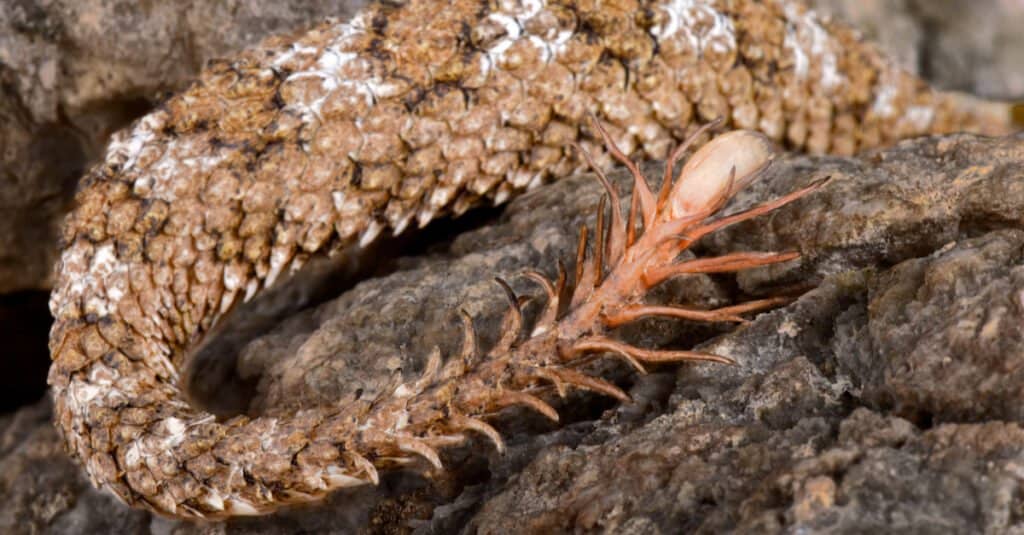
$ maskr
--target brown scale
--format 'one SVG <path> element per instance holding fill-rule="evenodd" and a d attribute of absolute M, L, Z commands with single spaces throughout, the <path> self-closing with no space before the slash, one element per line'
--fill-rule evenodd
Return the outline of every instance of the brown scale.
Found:
<path fill-rule="evenodd" d="M 814 18 L 795 2 L 731 2 L 587 1 L 536 2 L 453 0 L 441 10 L 434 0 L 411 0 L 398 7 L 369 7 L 349 25 L 324 24 L 304 34 L 274 37 L 235 58 L 212 63 L 193 86 L 115 137 L 106 158 L 82 180 L 76 208 L 67 218 L 51 309 L 56 319 L 50 341 L 56 423 L 70 451 L 95 482 L 130 504 L 170 515 L 213 518 L 269 512 L 284 504 L 318 499 L 334 488 L 375 481 L 387 458 L 437 460 L 436 450 L 474 431 L 502 442 L 480 417 L 508 405 L 524 405 L 557 419 L 550 406 L 521 390 L 542 383 L 591 389 L 623 399 L 617 387 L 578 372 L 572 359 L 543 372 L 517 348 L 551 343 L 518 340 L 521 318 L 511 313 L 502 342 L 482 356 L 468 331 L 465 350 L 442 368 L 435 357 L 426 378 L 379 400 L 328 409 L 218 421 L 185 403 L 176 377 L 186 354 L 230 307 L 301 266 L 310 254 L 346 247 L 485 202 L 503 202 L 511 195 L 582 168 L 573 142 L 590 152 L 599 169 L 611 164 L 608 142 L 641 159 L 662 158 L 703 124 L 722 117 L 729 127 L 754 128 L 795 150 L 846 154 L 914 135 L 963 129 L 996 133 L 1011 129 L 1008 107 L 937 92 L 891 65 L 847 28 Z M 581 260 L 572 310 L 582 310 L 600 288 L 601 271 L 621 263 L 622 236 L 608 243 L 605 259 Z M 586 343 L 563 338 L 547 349 L 563 355 L 608 350 L 641 367 L 659 355 L 591 337 Z M 618 319 L 645 311 L 637 301 L 647 286 L 607 291 L 627 305 Z M 689 268 L 732 270 L 782 256 L 728 258 Z M 646 310 L 683 317 L 734 320 L 743 307 L 711 314 Z M 565 335 L 569 324 L 594 320 L 577 314 L 571 322 L 555 310 L 543 321 Z M 597 141 L 586 114 L 594 114 L 608 127 L 609 140 Z M 405 431 L 395 428 L 396 411 L 407 411 L 415 424 Z M 438 418 L 438 403 L 443 401 L 461 409 Z M 500 380 L 516 387 L 496 396 L 493 387 Z M 633 195 L 648 218 L 653 204 Z M 542 281 L 547 294 L 560 282 Z"/>

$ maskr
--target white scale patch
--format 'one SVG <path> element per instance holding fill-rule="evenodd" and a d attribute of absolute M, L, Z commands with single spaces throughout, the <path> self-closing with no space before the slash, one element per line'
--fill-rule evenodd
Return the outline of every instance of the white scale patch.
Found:
<path fill-rule="evenodd" d="M 837 87 L 843 82 L 845 77 L 839 72 L 835 51 L 831 49 L 829 36 L 825 30 L 818 21 L 816 13 L 812 10 L 808 10 L 801 14 L 798 6 L 787 1 L 784 10 L 787 21 L 786 34 L 783 45 L 794 55 L 794 72 L 799 79 L 806 79 L 809 74 L 811 61 L 815 61 L 820 65 L 821 71 L 818 85 L 823 89 L 828 91 Z"/>
<path fill-rule="evenodd" d="M 312 48 L 293 45 L 292 49 L 284 53 L 274 61 L 274 66 L 280 66 L 299 54 L 319 54 L 314 70 L 293 72 L 284 83 L 309 78 L 317 78 L 321 80 L 322 96 L 310 102 L 289 103 L 289 106 L 298 111 L 304 122 L 310 123 L 319 119 L 322 107 L 327 98 L 335 91 L 343 91 L 348 95 L 354 95 L 365 100 L 368 106 L 374 105 L 377 100 L 377 92 L 387 94 L 393 91 L 393 87 L 378 78 L 352 79 L 337 76 L 346 67 L 360 67 L 359 63 L 366 61 L 350 50 L 352 43 L 365 34 L 365 21 L 363 16 L 358 16 L 349 23 L 340 23 L 332 28 L 337 35 L 322 52 Z"/>
<path fill-rule="evenodd" d="M 923 106 L 910 106 L 906 112 L 906 119 L 918 130 L 923 130 L 927 129 L 934 119 L 934 108 Z"/>
<path fill-rule="evenodd" d="M 208 173 L 218 166 L 225 157 L 220 151 L 197 156 L 197 147 L 195 138 L 181 137 L 173 140 L 167 144 L 160 158 L 141 174 L 135 181 L 133 185 L 134 192 L 138 195 L 173 202 L 177 199 L 173 190 L 179 180 L 190 179 L 194 170 L 198 169 L 200 173 Z M 124 134 L 117 134 L 107 148 L 106 158 L 107 162 L 121 162 L 122 171 L 126 173 L 134 170 L 143 151 L 149 143 L 157 139 L 157 131 L 164 127 L 164 122 L 159 115 L 155 114 L 144 118 L 131 130 Z M 183 168 L 187 168 L 190 172 L 183 172 Z"/>
<path fill-rule="evenodd" d="M 875 91 L 876 95 L 872 105 L 872 112 L 882 117 L 891 117 L 895 112 L 894 105 L 894 101 L 897 91 L 896 87 L 890 83 L 886 83 L 886 80 L 881 80 L 876 86 Z"/>
<path fill-rule="evenodd" d="M 871 112 L 883 118 L 892 118 L 898 113 L 896 101 L 899 95 L 898 79 L 894 81 L 893 77 L 898 75 L 890 73 L 876 82 L 874 89 L 875 95 L 871 108 Z M 909 106 L 904 110 L 904 115 L 900 120 L 910 124 L 915 129 L 919 131 L 926 130 L 933 121 L 935 112 L 933 108 L 925 106 Z"/>
<path fill-rule="evenodd" d="M 730 19 L 722 13 L 706 3 L 698 0 L 671 0 L 661 5 L 668 17 L 664 23 L 651 28 L 650 32 L 657 40 L 674 39 L 681 36 L 686 39 L 692 49 L 700 54 L 709 47 L 714 47 L 716 52 L 724 52 L 723 47 L 734 49 L 737 47 L 734 28 Z M 712 18 L 713 24 L 699 36 L 691 29 L 696 26 L 698 14 Z"/>
<path fill-rule="evenodd" d="M 110 407 L 127 402 L 131 398 L 124 393 L 131 386 L 131 381 L 127 381 L 116 371 L 101 363 L 94 363 L 87 378 L 76 376 L 70 381 L 65 394 L 69 402 L 69 409 L 80 418 L 87 419 L 89 407 L 100 405 Z"/>
<path fill-rule="evenodd" d="M 115 135 L 112 141 L 108 146 L 106 158 L 107 161 L 112 161 L 123 160 L 123 168 L 128 169 L 134 167 L 146 143 L 150 142 L 155 138 L 155 134 L 150 128 L 140 127 L 131 131 L 121 132 Z"/>
<path fill-rule="evenodd" d="M 190 424 L 178 418 L 170 417 L 161 421 L 159 425 L 163 428 L 165 435 L 163 442 L 168 449 L 176 447 L 186 438 L 185 434 Z"/>
<path fill-rule="evenodd" d="M 59 287 L 54 291 L 50 301 L 51 312 L 57 317 L 60 304 L 70 302 L 80 302 L 84 313 L 103 317 L 111 314 L 119 301 L 123 298 L 128 290 L 127 272 L 129 267 L 117 258 L 113 244 L 108 243 L 97 247 L 93 251 L 93 245 L 81 242 L 77 242 L 62 253 L 61 263 L 63 272 L 76 273 L 76 276 L 64 277 Z"/>

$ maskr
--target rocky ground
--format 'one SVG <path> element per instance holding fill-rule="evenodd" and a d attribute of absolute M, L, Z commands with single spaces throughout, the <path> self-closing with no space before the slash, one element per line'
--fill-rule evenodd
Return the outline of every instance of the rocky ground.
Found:
<path fill-rule="evenodd" d="M 92 489 L 77 467 L 64 457 L 40 395 L 47 366 L 45 293 L 55 252 L 53 236 L 78 176 L 103 147 L 106 136 L 188 81 L 203 62 L 267 35 L 350 9 L 340 1 L 224 2 L 193 0 L 173 8 L 118 0 L 0 0 L 0 294 L 0 325 L 6 340 L 0 384 L 25 405 L 0 419 L 0 533 L 226 533 L 361 532 L 478 533 L 594 531 L 622 533 L 737 532 L 1024 532 L 1024 330 L 1024 136 L 987 140 L 968 136 L 921 139 L 852 159 L 788 156 L 734 204 L 734 209 L 781 194 L 821 176 L 834 176 L 826 189 L 766 218 L 722 232 L 700 244 L 701 254 L 750 249 L 799 249 L 807 255 L 794 265 L 728 277 L 692 279 L 664 289 L 658 299 L 712 304 L 809 285 L 815 289 L 733 333 L 654 320 L 622 334 L 641 345 L 698 346 L 738 360 L 736 368 L 707 365 L 660 369 L 641 377 L 611 367 L 636 402 L 620 406 L 598 397 L 573 397 L 561 407 L 566 425 L 558 430 L 520 413 L 509 413 L 498 426 L 510 436 L 509 453 L 500 457 L 479 443 L 447 455 L 453 473 L 437 481 L 406 473 L 389 475 L 378 488 L 339 494 L 320 507 L 213 525 L 178 523 L 130 510 Z M 528 266 L 552 273 L 557 258 L 570 259 L 576 228 L 590 217 L 600 191 L 590 177 L 580 177 L 534 191 L 499 214 L 482 212 L 468 222 L 435 230 L 427 238 L 460 232 L 454 240 L 434 239 L 343 294 L 333 288 L 244 345 L 236 367 L 199 361 L 193 387 L 199 400 L 221 411 L 318 404 L 359 388 L 373 393 L 398 368 L 414 374 L 433 345 L 449 352 L 458 336 L 458 307 L 474 316 L 485 345 L 494 339 L 503 302 L 491 277 L 508 276 L 517 290 L 528 294 L 531 286 L 513 275 Z M 968 0 L 872 2 L 816 1 L 878 38 L 906 65 L 945 87 L 1001 98 L 1024 98 L 1024 38 L 1014 31 L 1024 22 L 1024 3 Z M 225 389 L 221 374 L 235 380 Z"/>

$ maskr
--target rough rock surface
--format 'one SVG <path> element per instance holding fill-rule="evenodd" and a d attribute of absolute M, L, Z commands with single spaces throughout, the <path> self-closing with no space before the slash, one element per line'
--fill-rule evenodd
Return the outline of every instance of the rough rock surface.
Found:
<path fill-rule="evenodd" d="M 392 474 L 379 488 L 339 494 L 323 506 L 202 527 L 130 512 L 91 488 L 59 450 L 43 404 L 6 418 L 0 438 L 0 525 L 58 532 L 284 533 L 293 531 L 467 533 L 595 531 L 641 533 L 909 530 L 916 533 L 1023 530 L 1024 430 L 1019 426 L 1024 276 L 1020 263 L 1024 252 L 1024 137 L 988 139 L 959 135 L 908 142 L 856 159 L 787 156 L 729 209 L 734 211 L 829 173 L 833 178 L 824 190 L 754 222 L 728 229 L 697 247 L 705 252 L 759 248 L 803 250 L 806 257 L 785 269 L 757 270 L 738 277 L 695 278 L 665 287 L 661 299 L 712 304 L 747 294 L 777 293 L 796 282 L 817 285 L 791 305 L 758 316 L 752 323 L 726 335 L 707 327 L 654 320 L 623 335 L 651 346 L 678 346 L 706 340 L 698 347 L 737 359 L 737 367 L 705 365 L 661 369 L 642 377 L 611 368 L 636 401 L 620 406 L 598 397 L 573 397 L 564 406 L 565 427 L 556 430 L 520 412 L 505 413 L 497 425 L 509 435 L 509 453 L 500 457 L 481 444 L 448 454 L 449 476 L 433 482 L 411 473 Z M 398 263 L 394 273 L 365 281 L 337 299 L 294 315 L 244 348 L 238 374 L 257 379 L 250 410 L 326 402 L 359 387 L 372 393 L 396 373 L 415 374 L 432 346 L 450 349 L 458 337 L 456 310 L 461 306 L 474 316 L 485 345 L 495 337 L 502 301 L 490 277 L 505 276 L 525 295 L 532 289 L 514 273 L 531 265 L 550 272 L 557 258 L 569 258 L 576 226 L 589 219 L 600 190 L 590 177 L 577 177 L 536 191 L 512 203 L 498 220 Z"/>

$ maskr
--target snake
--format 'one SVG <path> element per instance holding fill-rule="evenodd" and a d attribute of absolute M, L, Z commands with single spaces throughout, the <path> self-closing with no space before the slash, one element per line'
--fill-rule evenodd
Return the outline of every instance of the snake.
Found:
<path fill-rule="evenodd" d="M 792 151 L 849 155 L 913 136 L 958 131 L 1000 134 L 1014 129 L 1010 105 L 938 90 L 900 68 L 852 29 L 791 0 L 410 0 L 369 5 L 348 21 L 327 20 L 304 32 L 273 36 L 230 58 L 210 61 L 193 84 L 113 136 L 103 157 L 84 176 L 63 226 L 50 309 L 55 319 L 49 339 L 55 422 L 69 453 L 95 484 L 130 505 L 173 517 L 214 519 L 269 513 L 292 503 L 318 501 L 337 489 L 378 482 L 378 469 L 403 458 L 432 457 L 432 441 L 381 422 L 380 411 L 409 391 L 399 387 L 388 400 L 361 400 L 257 416 L 217 417 L 188 403 L 179 376 L 195 346 L 234 308 L 298 270 L 314 256 L 352 250 L 480 205 L 504 203 L 517 194 L 584 169 L 578 146 L 602 169 L 614 162 L 587 116 L 595 116 L 621 151 L 639 160 L 658 160 L 703 125 L 721 118 L 728 129 L 755 130 Z M 490 431 L 470 415 L 445 420 L 447 432 Z"/>

